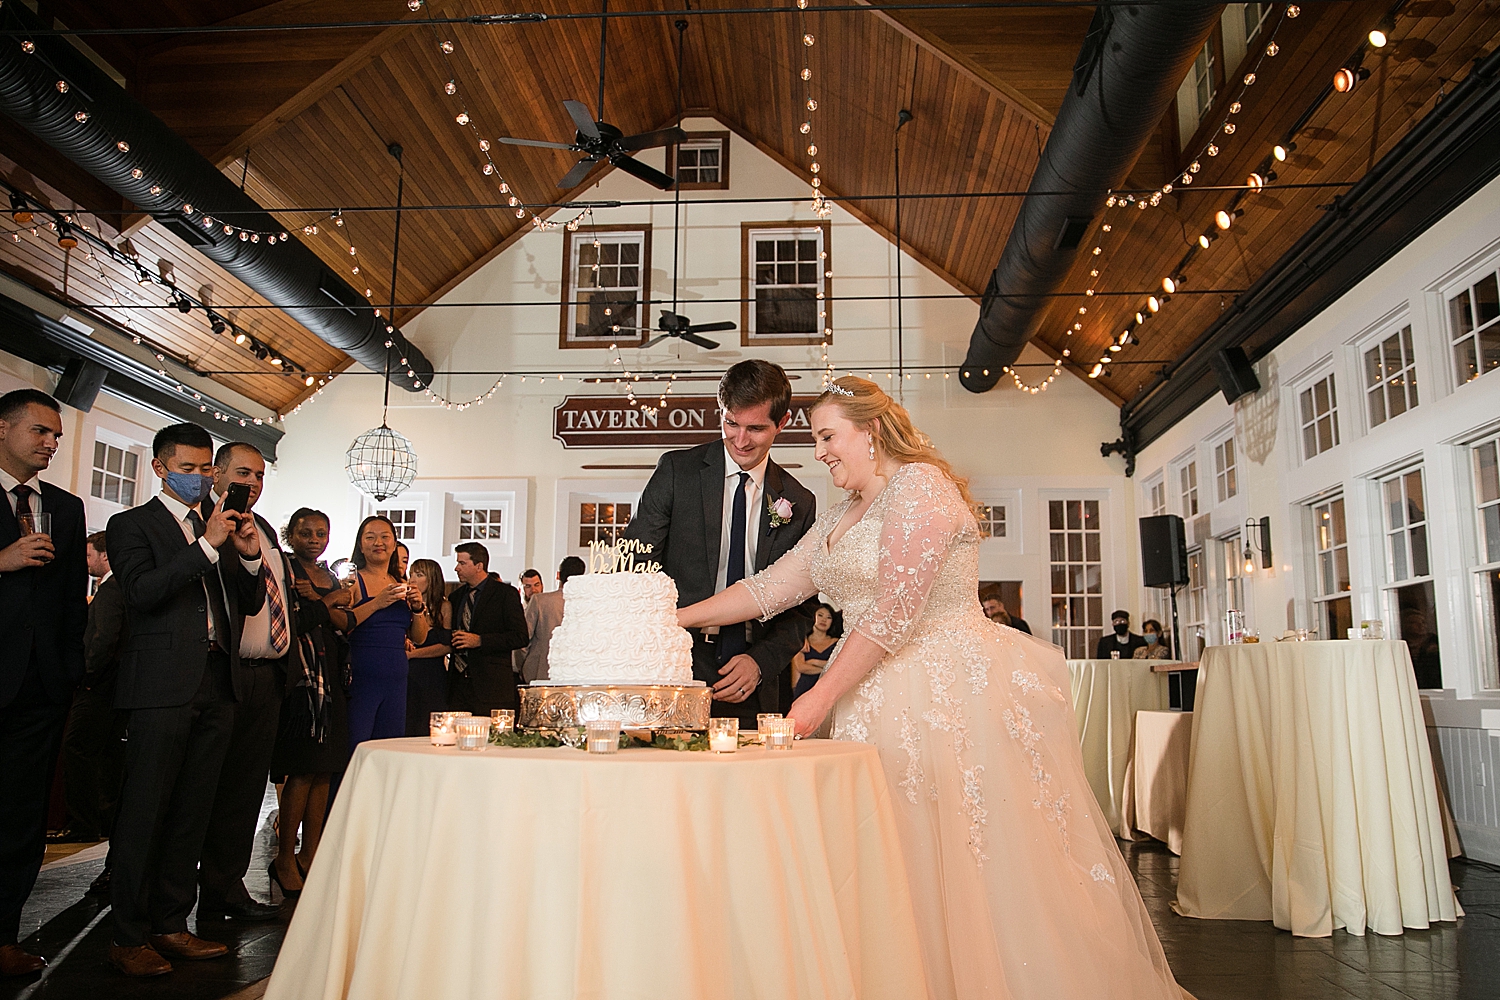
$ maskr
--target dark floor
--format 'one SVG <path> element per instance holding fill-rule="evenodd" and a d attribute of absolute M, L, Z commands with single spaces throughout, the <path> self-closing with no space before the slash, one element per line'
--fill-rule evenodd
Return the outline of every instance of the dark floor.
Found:
<path fill-rule="evenodd" d="M 1122 844 L 1180 985 L 1202 1000 L 1500 1000 L 1500 868 L 1458 860 L 1450 868 L 1466 916 L 1458 922 L 1395 937 L 1353 936 L 1341 931 L 1325 939 L 1296 938 L 1263 922 L 1187 920 L 1171 912 L 1179 861 L 1161 843 Z M 203 934 L 232 946 L 229 958 L 205 962 L 179 962 L 171 975 L 152 980 L 130 980 L 116 973 L 104 960 L 111 928 L 106 901 L 85 895 L 103 863 L 95 860 L 43 871 L 25 914 L 23 929 L 36 929 L 23 945 L 54 963 L 43 977 L 0 982 L 0 1000 L 39 998 L 46 1000 L 221 1000 L 270 975 L 292 908 L 284 904 L 281 923 L 246 925 L 228 923 Z M 267 899 L 265 866 L 273 846 L 268 823 L 262 827 L 247 884 L 253 894 Z M 266 815 L 275 801 L 267 797 Z"/>

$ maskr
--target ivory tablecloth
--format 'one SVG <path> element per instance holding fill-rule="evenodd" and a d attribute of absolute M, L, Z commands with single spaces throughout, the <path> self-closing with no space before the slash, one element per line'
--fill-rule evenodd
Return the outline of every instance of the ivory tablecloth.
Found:
<path fill-rule="evenodd" d="M 748 748 L 731 755 L 635 749 L 604 757 L 569 749 L 490 749 L 480 754 L 430 747 L 424 739 L 363 743 L 353 758 L 270 982 L 267 999 L 473 1000 L 787 998 L 924 998 L 926 994 L 903 860 L 881 763 L 873 746 L 833 741 L 802 742 L 787 753 Z"/>
<path fill-rule="evenodd" d="M 1132 761 L 1132 777 L 1124 817 L 1127 824 L 1142 833 L 1165 843 L 1174 854 L 1181 854 L 1183 828 L 1186 815 L 1186 797 L 1191 735 L 1194 713 L 1175 711 L 1141 711 L 1136 714 L 1135 743 Z"/>
<path fill-rule="evenodd" d="M 1086 776 L 1112 831 L 1121 839 L 1135 839 L 1124 814 L 1127 773 L 1131 758 L 1135 716 L 1138 710 L 1166 709 L 1169 703 L 1167 674 L 1153 673 L 1151 668 L 1161 660 L 1068 660 L 1072 684 L 1072 695 Z"/>
<path fill-rule="evenodd" d="M 1205 918 L 1267 920 L 1300 936 L 1327 936 L 1335 929 L 1395 934 L 1462 915 L 1451 888 L 1437 786 L 1419 698 L 1406 645 L 1397 641 L 1317 641 L 1209 647 L 1202 658 L 1198 683 L 1177 908 L 1184 915 Z"/>

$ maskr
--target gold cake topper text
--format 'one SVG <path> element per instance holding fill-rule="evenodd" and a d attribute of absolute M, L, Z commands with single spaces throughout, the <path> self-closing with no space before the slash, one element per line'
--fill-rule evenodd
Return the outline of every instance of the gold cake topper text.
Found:
<path fill-rule="evenodd" d="M 652 545 L 633 539 L 622 538 L 612 542 L 593 541 L 589 543 L 589 572 L 601 574 L 620 573 L 654 573 L 662 570 L 661 563 L 644 559 L 637 561 L 637 555 L 645 556 L 652 551 Z"/>

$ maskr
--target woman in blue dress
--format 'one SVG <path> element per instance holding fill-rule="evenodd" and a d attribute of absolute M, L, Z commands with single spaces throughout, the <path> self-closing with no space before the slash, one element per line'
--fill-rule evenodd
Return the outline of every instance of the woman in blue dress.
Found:
<path fill-rule="evenodd" d="M 820 602 L 815 612 L 813 629 L 799 653 L 794 656 L 792 665 L 793 675 L 793 698 L 800 697 L 817 683 L 842 632 L 838 624 L 838 616 L 830 604 Z"/>
<path fill-rule="evenodd" d="M 360 524 L 352 560 L 356 567 L 354 602 L 344 613 L 350 660 L 350 679 L 348 699 L 348 725 L 351 750 L 363 741 L 405 736 L 405 711 L 408 677 L 407 638 L 419 645 L 424 642 L 432 623 L 421 594 L 401 581 L 394 528 L 387 518 L 371 515 Z"/>

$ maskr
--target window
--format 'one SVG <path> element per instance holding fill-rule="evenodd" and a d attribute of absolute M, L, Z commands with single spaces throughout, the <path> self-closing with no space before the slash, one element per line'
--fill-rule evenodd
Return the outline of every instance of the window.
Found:
<path fill-rule="evenodd" d="M 1314 577 L 1315 627 L 1322 639 L 1342 639 L 1352 625 L 1351 591 L 1344 498 L 1338 497 L 1312 505 L 1316 565 Z"/>
<path fill-rule="evenodd" d="M 1491 273 L 1449 300 L 1450 331 L 1457 384 L 1461 385 L 1500 366 L 1500 322 L 1500 291 L 1495 273 Z"/>
<path fill-rule="evenodd" d="M 1065 650 L 1068 657 L 1078 659 L 1091 657 L 1103 633 L 1102 564 L 1099 507 L 1098 500 L 1049 500 L 1049 531 L 1052 607 L 1052 639 Z"/>
<path fill-rule="evenodd" d="M 1253 40 L 1258 33 L 1265 19 L 1271 12 L 1274 5 L 1270 3 L 1246 3 L 1242 5 L 1242 12 L 1244 36 L 1247 41 Z"/>
<path fill-rule="evenodd" d="M 749 223 L 742 224 L 742 324 L 742 347 L 760 343 L 789 344 L 818 344 L 832 336 L 831 306 L 827 297 L 830 289 L 831 259 L 828 251 L 831 226 L 827 223 L 791 228 L 773 228 Z"/>
<path fill-rule="evenodd" d="M 686 141 L 673 149 L 677 166 L 677 177 L 680 188 L 684 190 L 727 189 L 729 185 L 729 132 L 690 132 Z"/>
<path fill-rule="evenodd" d="M 1500 686 L 1500 439 L 1492 439 L 1474 447 L 1475 494 L 1480 530 L 1478 580 L 1483 619 L 1487 622 L 1485 642 L 1488 647 L 1483 662 L 1483 688 L 1492 689 Z"/>
<path fill-rule="evenodd" d="M 1245 610 L 1243 582 L 1244 555 L 1243 544 L 1239 532 L 1220 540 L 1224 588 L 1221 596 L 1223 610 Z"/>
<path fill-rule="evenodd" d="M 1442 688 L 1434 587 L 1430 577 L 1423 470 L 1418 468 L 1384 480 L 1381 485 L 1385 519 L 1389 579 L 1394 586 L 1388 588 L 1388 608 L 1396 612 L 1398 628 L 1392 631 L 1408 644 L 1419 688 Z"/>
<path fill-rule="evenodd" d="M 579 548 L 585 548 L 592 542 L 613 543 L 631 518 L 632 505 L 628 503 L 608 503 L 584 502 L 579 505 Z"/>
<path fill-rule="evenodd" d="M 1237 478 L 1234 441 L 1232 436 L 1222 441 L 1214 447 L 1216 493 L 1218 502 L 1222 503 L 1237 495 Z"/>
<path fill-rule="evenodd" d="M 1398 333 L 1393 333 L 1380 344 L 1367 350 L 1364 355 L 1367 403 L 1370 424 L 1372 428 L 1418 405 L 1417 384 L 1411 330 L 1409 324 Z"/>
<path fill-rule="evenodd" d="M 1196 462 L 1192 461 L 1181 467 L 1179 474 L 1183 515 L 1185 518 L 1197 516 L 1199 512 L 1198 489 L 1196 467 Z"/>
<path fill-rule="evenodd" d="M 1184 624 L 1185 648 L 1181 658 L 1185 660 L 1200 659 L 1202 651 L 1207 644 L 1205 631 L 1206 615 L 1206 579 L 1202 547 L 1187 552 L 1188 572 L 1188 582 Z"/>
<path fill-rule="evenodd" d="M 1310 459 L 1339 445 L 1339 435 L 1334 375 L 1330 373 L 1299 394 L 1299 410 L 1302 432 L 1304 459 Z M 1232 466 L 1232 451 L 1229 458 Z"/>
<path fill-rule="evenodd" d="M 1148 505 L 1152 516 L 1158 516 L 1166 513 L 1166 486 L 1164 480 L 1157 480 L 1148 487 Z"/>
<path fill-rule="evenodd" d="M 1212 42 L 1205 43 L 1194 62 L 1190 75 L 1196 100 L 1197 116 L 1200 120 L 1210 107 L 1215 96 L 1214 79 L 1214 65 L 1215 61 Z"/>
<path fill-rule="evenodd" d="M 993 505 L 979 505 L 976 509 L 980 538 L 1005 538 L 1007 534 L 1006 513 L 1006 507 L 1000 503 Z"/>
<path fill-rule="evenodd" d="M 459 524 L 459 540 L 464 541 L 493 539 L 498 540 L 505 538 L 504 508 L 489 508 L 473 509 L 465 507 L 460 509 Z"/>
<path fill-rule="evenodd" d="M 95 445 L 90 493 L 93 497 L 126 507 L 134 507 L 137 485 L 138 455 L 130 451 L 96 440 Z"/>
<path fill-rule="evenodd" d="M 396 540 L 404 542 L 409 542 L 417 539 L 418 510 L 408 508 L 387 508 L 375 510 L 375 514 L 387 518 L 392 524 L 395 530 Z"/>
<path fill-rule="evenodd" d="M 611 344 L 640 344 L 650 328 L 650 319 L 647 305 L 650 295 L 650 231 L 628 226 L 600 226 L 587 230 L 565 231 L 563 299 L 560 344 L 563 348 L 607 347 Z"/>

